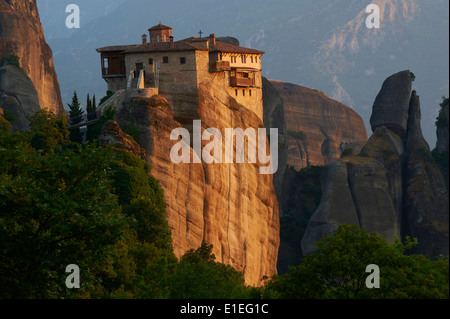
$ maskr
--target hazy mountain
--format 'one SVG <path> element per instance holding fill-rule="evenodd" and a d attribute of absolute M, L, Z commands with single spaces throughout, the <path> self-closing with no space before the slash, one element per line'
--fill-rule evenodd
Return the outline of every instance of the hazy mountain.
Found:
<path fill-rule="evenodd" d="M 67 37 L 67 31 L 61 29 L 66 17 L 64 1 L 48 0 L 38 0 L 45 32 L 50 35 L 50 41 L 61 86 L 63 99 L 67 103 L 76 89 L 81 97 L 88 92 L 103 95 L 107 87 L 100 75 L 100 57 L 94 49 L 104 45 L 141 43 L 140 37 L 150 27 L 160 22 L 172 27 L 175 40 L 197 35 L 200 28 L 205 36 L 214 33 L 218 36 L 228 35 L 238 38 L 242 45 L 266 51 L 263 57 L 263 75 L 270 78 L 315 88 L 353 108 L 360 113 L 368 125 L 372 103 L 383 80 L 388 76 L 399 71 L 409 69 L 416 75 L 415 87 L 421 97 L 424 135 L 433 147 L 436 140 L 434 122 L 442 95 L 448 95 L 449 85 L 449 21 L 448 16 L 449 2 L 445 0 L 285 0 L 275 1 L 269 0 L 247 1 L 230 0 L 226 2 L 206 0 L 179 0 L 153 1 L 145 0 L 95 1 L 95 5 L 87 1 L 74 1 L 80 5 L 82 27 Z M 380 5 L 382 16 L 381 28 L 368 30 L 365 26 L 365 6 L 372 2 Z M 49 4 L 58 2 L 58 8 Z M 66 38 L 56 39 L 56 34 Z"/>

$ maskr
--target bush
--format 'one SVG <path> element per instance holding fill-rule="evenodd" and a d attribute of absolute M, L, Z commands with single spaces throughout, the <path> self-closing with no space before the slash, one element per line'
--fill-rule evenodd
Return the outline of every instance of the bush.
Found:
<path fill-rule="evenodd" d="M 20 68 L 20 58 L 17 56 L 13 54 L 7 54 L 3 56 L 0 63 L 0 66 L 11 65 L 16 66 L 14 67 Z"/>
<path fill-rule="evenodd" d="M 370 234 L 357 226 L 340 225 L 333 236 L 327 236 L 316 243 L 317 251 L 304 257 L 302 264 L 290 269 L 289 273 L 279 276 L 274 276 L 262 289 L 262 298 L 311 299 L 449 299 L 449 262 L 448 257 L 432 261 L 421 255 L 408 255 L 404 253 L 417 244 L 417 240 L 412 241 L 407 237 L 404 244 L 398 241 L 394 243 L 388 243 L 376 233 Z M 371 264 L 376 264 L 380 270 L 380 288 L 374 289 L 367 288 L 366 283 L 367 276 L 366 267 Z"/>
<path fill-rule="evenodd" d="M 369 153 L 365 152 L 366 151 L 361 151 L 359 154 L 360 157 L 370 157 Z"/>
<path fill-rule="evenodd" d="M 346 149 L 342 152 L 340 157 L 342 158 L 344 157 L 353 155 L 353 148 L 348 148 Z"/>

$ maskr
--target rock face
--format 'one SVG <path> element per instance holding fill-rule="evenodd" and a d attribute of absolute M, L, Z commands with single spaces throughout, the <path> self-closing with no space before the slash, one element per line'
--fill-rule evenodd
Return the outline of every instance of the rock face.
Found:
<path fill-rule="evenodd" d="M 446 183 L 447 189 L 448 191 L 449 187 L 449 125 L 449 99 L 447 98 L 441 105 L 441 109 L 439 113 L 437 124 L 437 141 L 435 149 L 433 151 L 434 156 L 437 158 L 437 164 L 443 175 Z"/>
<path fill-rule="evenodd" d="M 448 255 L 449 251 L 449 195 L 444 180 L 440 171 L 433 161 L 428 145 L 422 136 L 420 121 L 421 117 L 419 97 L 413 92 L 410 105 L 405 147 L 406 152 L 409 156 L 406 162 L 405 181 L 404 207 L 406 214 L 406 234 L 412 237 L 417 237 L 420 245 L 414 248 L 414 252 L 426 255 L 430 257 L 436 257 L 441 254 Z"/>
<path fill-rule="evenodd" d="M 258 285 L 264 275 L 270 276 L 276 273 L 277 256 L 279 243 L 279 227 L 278 204 L 274 188 L 272 175 L 261 175 L 259 171 L 260 164 L 256 163 L 230 164 L 220 163 L 193 163 L 193 159 L 200 156 L 188 145 L 192 163 L 173 163 L 169 154 L 176 141 L 171 141 L 170 136 L 173 129 L 180 127 L 180 123 L 175 121 L 169 104 L 165 99 L 159 96 L 152 97 L 131 97 L 125 100 L 119 108 L 116 117 L 121 127 L 132 124 L 140 128 L 139 144 L 145 148 L 147 156 L 147 162 L 151 164 L 153 176 L 158 179 L 165 193 L 167 219 L 172 232 L 173 245 L 176 256 L 180 257 L 189 249 L 199 247 L 203 241 L 213 245 L 213 251 L 218 261 L 230 265 L 243 272 L 247 284 Z M 224 134 L 224 128 L 262 128 L 263 124 L 256 114 L 241 106 L 221 88 L 201 84 L 199 91 L 198 115 L 202 125 L 202 132 L 207 128 L 217 128 Z M 210 141 L 202 141 L 202 148 Z"/>
<path fill-rule="evenodd" d="M 287 155 L 288 149 L 288 135 L 283 101 L 278 90 L 270 81 L 263 77 L 263 101 L 264 99 L 263 115 L 264 127 L 269 128 L 278 128 L 278 169 L 273 178 L 275 189 L 280 206 L 280 217 L 282 214 L 282 207 L 280 199 L 282 198 L 283 184 L 288 159 Z"/>
<path fill-rule="evenodd" d="M 45 39 L 36 4 L 36 0 L 0 0 L 0 58 L 7 54 L 12 54 L 17 55 L 20 59 L 20 64 L 35 86 L 39 99 L 39 104 L 41 108 L 48 108 L 58 114 L 64 111 L 62 104 L 59 85 L 53 63 L 52 52 Z"/>
<path fill-rule="evenodd" d="M 450 151 L 449 150 L 449 108 L 448 99 L 447 101 L 447 105 L 443 106 L 440 112 L 440 116 L 444 119 L 443 120 L 441 125 L 440 123 L 437 129 L 437 140 L 436 147 L 437 151 L 441 153 Z"/>
<path fill-rule="evenodd" d="M 10 120 L 13 125 L 13 130 L 25 130 L 29 127 L 29 122 L 25 115 L 39 110 L 39 104 L 38 95 L 33 84 L 28 76 L 23 70 L 11 65 L 0 67 L 0 104 L 4 109 L 5 112 L 11 116 Z"/>
<path fill-rule="evenodd" d="M 313 215 L 302 240 L 302 251 L 309 254 L 315 250 L 314 242 L 334 232 L 338 225 L 343 223 L 359 225 L 369 232 L 377 232 L 388 241 L 392 242 L 394 238 L 417 237 L 420 244 L 411 252 L 423 254 L 433 259 L 442 254 L 448 255 L 449 245 L 449 212 L 448 193 L 443 176 L 434 162 L 428 145 L 423 137 L 420 122 L 421 117 L 419 97 L 415 91 L 411 92 L 412 80 L 410 71 L 404 71 L 387 78 L 374 103 L 371 123 L 374 133 L 358 155 L 346 156 L 336 163 L 327 166 L 323 178 L 323 187 L 324 193 L 319 207 Z"/>
<path fill-rule="evenodd" d="M 375 100 L 373 107 L 372 115 L 370 121 L 372 131 L 381 126 L 384 126 L 402 137 L 405 135 L 407 127 L 409 103 L 411 96 L 411 86 L 412 88 L 411 72 L 408 70 L 397 73 L 386 79 L 382 86 L 382 88 Z"/>
<path fill-rule="evenodd" d="M 141 158 L 141 159 L 146 160 L 145 150 L 141 148 L 137 142 L 133 140 L 131 136 L 123 132 L 118 123 L 110 120 L 103 125 L 99 138 L 100 145 L 103 147 L 110 145 L 115 149 L 126 151 Z"/>
<path fill-rule="evenodd" d="M 366 129 L 363 121 L 357 113 L 348 107 L 336 101 L 329 98 L 319 91 L 293 84 L 270 80 L 271 84 L 275 87 L 282 100 L 284 108 L 288 137 L 287 163 L 297 170 L 312 166 L 322 166 L 336 161 L 344 150 L 351 147 L 357 153 L 367 141 Z"/>

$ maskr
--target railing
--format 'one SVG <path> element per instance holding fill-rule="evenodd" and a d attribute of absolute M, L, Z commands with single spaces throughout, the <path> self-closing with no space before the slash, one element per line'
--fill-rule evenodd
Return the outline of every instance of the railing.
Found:
<path fill-rule="evenodd" d="M 117 68 L 102 68 L 102 76 L 125 76 L 126 74 L 126 69 L 124 65 L 123 67 Z"/>
<path fill-rule="evenodd" d="M 234 76 L 235 77 L 231 76 L 233 77 L 230 77 L 230 86 L 245 86 L 243 87 L 253 86 L 254 84 L 254 79 L 250 78 L 243 78 Z"/>

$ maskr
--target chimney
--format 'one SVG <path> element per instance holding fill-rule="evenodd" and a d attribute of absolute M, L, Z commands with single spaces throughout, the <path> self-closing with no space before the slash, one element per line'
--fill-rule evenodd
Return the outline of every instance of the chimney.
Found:
<path fill-rule="evenodd" d="M 210 42 L 212 46 L 213 44 L 213 47 L 216 43 L 216 38 L 215 34 L 210 34 Z"/>
<path fill-rule="evenodd" d="M 170 41 L 170 48 L 174 48 L 174 40 L 173 42 L 174 37 L 172 36 L 169 37 Z"/>
<path fill-rule="evenodd" d="M 148 35 L 144 34 L 142 36 L 142 44 L 146 44 L 147 42 L 147 36 Z"/>

